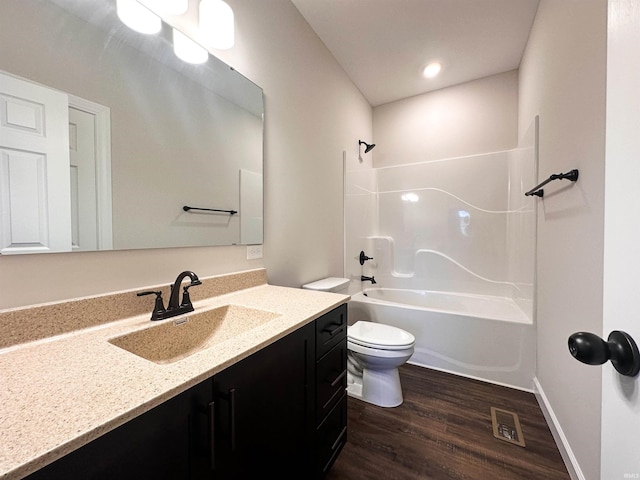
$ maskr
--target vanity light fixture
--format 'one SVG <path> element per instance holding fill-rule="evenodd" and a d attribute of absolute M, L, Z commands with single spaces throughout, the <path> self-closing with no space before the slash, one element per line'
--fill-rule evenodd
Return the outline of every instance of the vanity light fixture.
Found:
<path fill-rule="evenodd" d="M 208 51 L 181 32 L 173 28 L 173 44 L 174 52 L 178 58 L 188 63 L 199 64 L 206 62 L 208 59 Z"/>
<path fill-rule="evenodd" d="M 201 0 L 199 6 L 199 27 L 208 46 L 216 49 L 223 50 L 230 49 L 234 44 L 235 39 L 234 14 L 232 8 L 225 2 L 221 0 Z"/>
<path fill-rule="evenodd" d="M 433 78 L 438 75 L 441 70 L 442 67 L 440 63 L 434 62 L 426 66 L 423 71 L 423 75 L 428 78 Z"/>
<path fill-rule="evenodd" d="M 160 11 L 165 12 L 169 14 L 176 15 L 181 15 L 187 12 L 188 8 L 188 0 L 153 0 L 153 3 L 157 6 Z"/>
<path fill-rule="evenodd" d="M 161 30 L 161 21 L 160 17 L 156 15 L 136 0 L 117 0 L 116 5 L 117 14 L 121 21 L 130 28 L 140 33 L 147 34 L 155 34 Z"/>

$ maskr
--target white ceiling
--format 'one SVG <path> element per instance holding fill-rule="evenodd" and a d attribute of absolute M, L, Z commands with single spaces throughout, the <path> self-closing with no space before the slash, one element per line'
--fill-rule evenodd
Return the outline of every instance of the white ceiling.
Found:
<path fill-rule="evenodd" d="M 539 0 L 291 0 L 373 107 L 396 100 L 518 68 L 537 8 Z M 423 68 L 432 61 L 438 61 L 444 66 L 436 79 L 427 79 L 421 75 Z"/>

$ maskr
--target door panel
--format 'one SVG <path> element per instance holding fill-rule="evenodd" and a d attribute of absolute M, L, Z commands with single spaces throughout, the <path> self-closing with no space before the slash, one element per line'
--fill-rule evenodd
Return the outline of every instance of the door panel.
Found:
<path fill-rule="evenodd" d="M 69 181 L 68 127 L 67 96 L 57 91 L 27 82 L 5 74 L 0 75 L 0 254 L 71 251 L 71 241 Z"/>
<path fill-rule="evenodd" d="M 216 404 L 216 478 L 239 480 L 270 477 L 284 479 L 305 479 L 310 469 L 310 435 L 313 430 L 312 405 L 314 354 L 314 323 L 303 327 L 215 375 L 214 380 L 214 393 Z"/>
<path fill-rule="evenodd" d="M 99 249 L 98 244 L 97 196 L 96 187 L 96 146 L 95 115 L 75 108 L 69 108 L 69 141 L 70 163 L 71 198 L 72 246 L 73 251 L 93 251 Z"/>
<path fill-rule="evenodd" d="M 640 137 L 637 132 L 640 121 L 640 103 L 638 99 L 638 87 L 640 83 L 640 11 L 637 0 L 610 0 L 608 14 L 607 63 L 607 108 L 606 117 L 604 258 L 603 281 L 603 337 L 613 330 L 622 330 L 632 336 L 636 342 L 640 341 L 640 322 L 637 309 L 639 288 L 636 274 L 640 269 L 640 254 L 637 249 L 640 242 L 640 224 L 635 217 L 635 207 L 640 205 L 640 170 L 637 165 L 640 154 Z M 608 361 L 602 368 L 602 412 L 601 479 L 640 479 L 640 449 L 638 445 L 637 433 L 640 428 L 640 377 L 621 376 Z"/>

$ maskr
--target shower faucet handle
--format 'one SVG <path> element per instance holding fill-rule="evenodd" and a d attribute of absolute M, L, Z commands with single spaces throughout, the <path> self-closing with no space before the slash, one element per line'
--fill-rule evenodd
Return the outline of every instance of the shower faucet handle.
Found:
<path fill-rule="evenodd" d="M 365 261 L 374 259 L 372 258 L 374 257 L 369 257 L 365 255 L 364 251 L 361 251 L 359 255 L 359 259 L 360 265 L 364 265 Z"/>

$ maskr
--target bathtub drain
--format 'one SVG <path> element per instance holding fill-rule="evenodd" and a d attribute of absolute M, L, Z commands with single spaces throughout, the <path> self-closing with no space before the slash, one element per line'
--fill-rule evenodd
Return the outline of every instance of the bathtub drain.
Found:
<path fill-rule="evenodd" d="M 517 413 L 493 407 L 491 407 L 491 413 L 494 437 L 520 446 L 525 447 L 524 438 Z"/>

